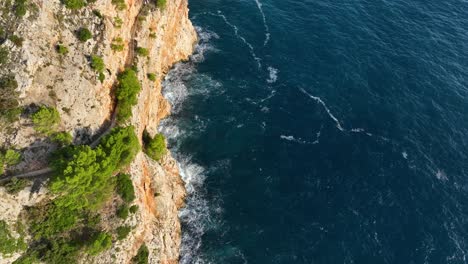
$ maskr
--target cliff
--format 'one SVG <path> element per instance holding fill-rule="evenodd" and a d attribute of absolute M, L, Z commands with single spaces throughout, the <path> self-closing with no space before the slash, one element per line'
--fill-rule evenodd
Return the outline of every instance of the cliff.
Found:
<path fill-rule="evenodd" d="M 132 116 L 126 125 L 133 125 L 141 143 L 145 129 L 151 136 L 156 133 L 159 121 L 170 113 L 170 106 L 161 95 L 161 80 L 174 63 L 187 59 L 192 52 L 197 36 L 188 17 L 187 0 L 170 0 L 162 7 L 138 0 L 126 0 L 124 8 L 119 9 L 114 0 L 97 0 L 78 10 L 70 10 L 57 0 L 30 0 L 25 15 L 14 18 L 12 14 L 20 1 L 1 1 L 3 14 L 0 21 L 3 28 L 1 48 L 8 51 L 8 57 L 0 69 L 1 76 L 13 76 L 17 84 L 15 91 L 22 113 L 20 117 L 0 123 L 0 144 L 4 150 L 13 148 L 22 153 L 21 163 L 6 168 L 6 175 L 15 175 L 48 168 L 48 155 L 60 146 L 35 130 L 30 115 L 41 105 L 54 107 L 60 115 L 59 130 L 71 133 L 74 144 L 91 144 L 109 131 L 115 124 L 116 99 L 114 94 L 118 74 L 127 67 L 134 66 L 142 88 L 138 95 L 138 102 L 132 109 Z M 135 190 L 136 198 L 132 205 L 137 205 L 139 210 L 124 221 L 114 215 L 120 197 L 114 195 L 100 211 L 102 225 L 106 231 L 114 230 L 117 226 L 128 225 L 132 227 L 130 235 L 123 240 L 113 239 L 111 248 L 96 256 L 81 254 L 78 261 L 82 263 L 129 263 L 143 243 L 149 248 L 149 263 L 177 263 L 181 238 L 178 210 L 183 204 L 185 192 L 176 163 L 169 152 L 157 163 L 140 151 L 129 167 L 123 170 L 130 174 Z M 15 194 L 8 194 L 4 187 L 0 187 L 0 219 L 7 223 L 14 237 L 18 237 L 21 232 L 14 227 L 25 208 L 49 198 L 47 187 L 47 174 L 34 179 L 35 186 L 29 186 Z M 101 57 L 106 68 L 99 74 L 89 65 L 92 54 Z M 0 255 L 0 263 L 11 263 L 21 255 L 22 250 L 14 253 Z M 88 28 L 93 38 L 79 42 L 77 35 L 81 28 Z M 136 52 L 136 48 L 143 48 L 145 52 Z M 27 243 L 29 235 L 24 235 Z M 59 49 L 65 47 L 65 51 Z"/>

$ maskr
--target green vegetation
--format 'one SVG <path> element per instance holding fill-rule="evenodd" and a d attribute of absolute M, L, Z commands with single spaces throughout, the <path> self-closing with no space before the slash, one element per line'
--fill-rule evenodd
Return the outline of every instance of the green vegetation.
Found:
<path fill-rule="evenodd" d="M 95 9 L 92 11 L 95 16 L 101 19 L 103 18 L 103 16 L 99 10 Z"/>
<path fill-rule="evenodd" d="M 50 185 L 50 189 L 52 193 L 60 194 L 61 196 L 54 200 L 54 204 L 61 208 L 67 208 L 74 210 L 88 209 L 93 210 L 99 208 L 103 201 L 109 197 L 114 187 L 112 177 L 113 172 L 130 163 L 139 150 L 139 142 L 134 132 L 134 128 L 132 126 L 124 128 L 116 127 L 107 135 L 102 139 L 100 144 L 96 149 L 92 149 L 88 146 L 71 146 L 59 151 L 51 161 L 51 165 L 55 172 Z"/>
<path fill-rule="evenodd" d="M 18 17 L 22 17 L 26 14 L 27 8 L 27 0 L 15 0 L 14 11 L 15 15 Z"/>
<path fill-rule="evenodd" d="M 166 6 L 166 0 L 156 0 L 156 6 L 159 8 L 164 9 Z"/>
<path fill-rule="evenodd" d="M 131 214 L 135 214 L 138 210 L 138 206 L 136 205 L 131 206 L 129 209 L 129 211 Z"/>
<path fill-rule="evenodd" d="M 149 53 L 148 49 L 141 47 L 137 47 L 136 49 L 136 53 L 140 56 L 142 56 L 146 57 L 150 54 Z"/>
<path fill-rule="evenodd" d="M 65 46 L 61 44 L 57 44 L 56 47 L 57 52 L 61 55 L 66 55 L 68 52 L 68 48 Z"/>
<path fill-rule="evenodd" d="M 5 164 L 7 166 L 13 166 L 18 164 L 21 160 L 21 154 L 18 152 L 12 149 L 9 149 L 3 152 L 0 152 L 0 175 L 4 173 Z"/>
<path fill-rule="evenodd" d="M 49 135 L 56 131 L 58 129 L 60 121 L 60 116 L 58 112 L 55 108 L 43 106 L 41 106 L 38 111 L 31 116 L 34 127 L 37 132 L 47 135 Z"/>
<path fill-rule="evenodd" d="M 96 235 L 95 236 L 92 241 L 90 246 L 88 248 L 87 252 L 91 255 L 97 255 L 102 252 L 108 249 L 112 246 L 112 237 L 111 235 L 106 233 L 101 232 Z"/>
<path fill-rule="evenodd" d="M 72 9 L 79 9 L 85 6 L 86 6 L 86 2 L 83 0 L 62 0 L 62 2 L 67 8 Z"/>
<path fill-rule="evenodd" d="M 25 179 L 19 179 L 15 177 L 14 177 L 9 181 L 4 185 L 4 186 L 8 194 L 16 194 L 20 191 L 27 187 L 30 183 L 31 182 Z"/>
<path fill-rule="evenodd" d="M 23 43 L 24 39 L 23 38 L 16 35 L 11 35 L 9 38 L 9 40 L 13 42 L 16 46 L 21 47 Z"/>
<path fill-rule="evenodd" d="M 152 73 L 148 73 L 147 75 L 148 79 L 152 81 L 156 81 L 156 74 Z"/>
<path fill-rule="evenodd" d="M 144 149 L 146 154 L 151 158 L 156 161 L 158 161 L 166 154 L 167 148 L 165 140 L 164 135 L 160 133 L 156 134 L 152 139 L 147 132 L 146 133 L 145 131 L 143 141 L 144 139 Z"/>
<path fill-rule="evenodd" d="M 116 212 L 116 215 L 120 218 L 126 220 L 124 219 L 128 218 L 129 212 L 129 208 L 127 204 L 122 204 L 124 205 L 119 206 Z"/>
<path fill-rule="evenodd" d="M 141 89 L 141 87 L 135 71 L 131 69 L 127 69 L 119 75 L 118 78 L 119 83 L 116 92 L 116 96 L 118 100 L 118 112 L 117 117 L 120 122 L 124 122 L 130 118 L 132 114 L 132 107 L 137 104 L 137 95 Z"/>
<path fill-rule="evenodd" d="M 130 226 L 126 225 L 124 226 L 120 226 L 116 229 L 117 233 L 117 238 L 118 240 L 122 240 L 126 238 L 128 236 L 132 229 Z"/>
<path fill-rule="evenodd" d="M 17 120 L 22 111 L 22 109 L 18 107 L 18 93 L 16 89 L 18 85 L 14 76 L 12 75 L 8 75 L 0 77 L 0 118 L 5 120 L 11 123 L 12 122 Z"/>
<path fill-rule="evenodd" d="M 122 24 L 123 26 L 123 21 L 120 17 L 116 16 L 115 18 L 114 16 L 114 26 L 117 28 L 121 28 Z"/>
<path fill-rule="evenodd" d="M 99 80 L 102 84 L 105 79 L 105 76 L 103 72 L 99 72 L 98 77 Z"/>
<path fill-rule="evenodd" d="M 1 222 L 0 220 L 0 253 L 5 254 L 11 254 L 15 252 L 20 250 L 24 250 L 26 246 L 22 238 L 16 239 L 12 235 L 6 222 L 2 220 Z"/>
<path fill-rule="evenodd" d="M 51 138 L 54 142 L 56 142 L 61 145 L 64 146 L 72 144 L 73 138 L 71 134 L 67 132 L 57 132 L 52 135 Z"/>
<path fill-rule="evenodd" d="M 114 51 L 122 51 L 124 50 L 124 46 L 123 39 L 119 37 L 118 37 L 114 39 L 113 40 L 111 44 L 111 49 Z"/>
<path fill-rule="evenodd" d="M 146 245 L 144 243 L 139 249 L 137 253 L 137 255 L 132 258 L 132 262 L 136 264 L 148 264 L 149 251 Z"/>
<path fill-rule="evenodd" d="M 46 263 L 76 263 L 77 256 L 84 249 L 91 255 L 98 254 L 111 246 L 112 238 L 110 234 L 99 231 L 99 225 L 100 219 L 97 213 L 104 202 L 110 198 L 115 187 L 116 179 L 113 175 L 124 166 L 129 164 L 139 150 L 139 142 L 132 126 L 123 128 L 117 126 L 107 135 L 103 137 L 99 145 L 93 149 L 88 146 L 67 146 L 53 154 L 50 162 L 53 172 L 49 185 L 49 189 L 55 198 L 40 205 L 28 209 L 27 215 L 33 240 L 30 247 L 19 263 L 27 263 L 27 260 L 36 259 Z"/>
<path fill-rule="evenodd" d="M 130 175 L 121 173 L 117 177 L 116 190 L 117 192 L 124 201 L 128 203 L 132 202 L 135 198 L 135 196 L 134 187 L 131 178 L 130 180 Z"/>
<path fill-rule="evenodd" d="M 5 164 L 9 165 L 10 166 L 17 165 L 21 160 L 21 154 L 18 152 L 12 149 L 7 149 L 4 155 L 4 160 Z"/>
<path fill-rule="evenodd" d="M 155 38 L 157 37 L 156 33 L 152 32 L 149 34 L 149 37 L 154 39 Z"/>
<path fill-rule="evenodd" d="M 9 58 L 9 52 L 7 48 L 5 47 L 0 47 L 0 65 L 2 65 L 8 62 Z"/>
<path fill-rule="evenodd" d="M 104 71 L 105 67 L 105 66 L 104 62 L 102 58 L 96 55 L 92 55 L 91 58 L 91 68 L 92 68 L 96 71 L 100 73 Z"/>
<path fill-rule="evenodd" d="M 126 7 L 125 0 L 112 0 L 112 4 L 114 4 L 115 5 L 117 9 L 122 11 L 122 10 L 126 9 Z"/>
<path fill-rule="evenodd" d="M 85 42 L 93 37 L 91 31 L 90 33 L 89 29 L 83 27 L 79 29 L 76 34 L 77 34 L 77 38 L 82 42 Z"/>

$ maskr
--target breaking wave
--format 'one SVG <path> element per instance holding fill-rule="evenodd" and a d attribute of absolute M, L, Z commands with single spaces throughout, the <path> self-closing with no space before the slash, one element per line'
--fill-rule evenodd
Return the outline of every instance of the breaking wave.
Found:
<path fill-rule="evenodd" d="M 183 110 L 184 104 L 188 97 L 201 94 L 207 96 L 211 93 L 220 92 L 221 84 L 206 74 L 199 74 L 196 69 L 196 64 L 204 61 L 207 52 L 217 52 L 216 48 L 209 41 L 220 37 L 211 31 L 196 27 L 199 38 L 199 42 L 196 46 L 193 54 L 188 62 L 178 63 L 166 76 L 162 84 L 163 88 L 163 96 L 168 100 L 172 107 L 172 115 L 161 122 L 158 129 L 167 138 L 171 152 L 178 164 L 180 174 L 185 184 L 187 194 L 185 207 L 178 213 L 183 227 L 182 242 L 180 252 L 180 263 L 184 264 L 201 263 L 208 263 L 200 251 L 202 244 L 202 237 L 206 231 L 219 225 L 217 216 L 223 211 L 217 203 L 206 198 L 204 184 L 206 177 L 206 173 L 217 168 L 205 168 L 193 161 L 191 156 L 185 154 L 180 150 L 180 145 L 184 138 L 204 130 L 209 121 L 196 116 L 190 120 L 188 124 L 184 124 L 185 120 L 180 120 L 175 116 Z"/>

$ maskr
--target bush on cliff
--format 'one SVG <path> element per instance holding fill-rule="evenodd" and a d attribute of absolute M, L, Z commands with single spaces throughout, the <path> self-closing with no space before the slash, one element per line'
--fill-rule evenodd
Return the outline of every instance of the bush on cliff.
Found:
<path fill-rule="evenodd" d="M 144 149 L 146 154 L 153 159 L 153 160 L 158 161 L 166 154 L 167 148 L 165 140 L 164 135 L 160 133 L 156 134 L 153 138 L 149 136 L 149 134 L 145 132 L 144 135 Z"/>
<path fill-rule="evenodd" d="M 108 249 L 112 246 L 112 237 L 109 233 L 100 232 L 99 233 L 95 235 L 87 250 L 88 254 L 93 255 L 97 255 L 102 252 Z"/>
<path fill-rule="evenodd" d="M 117 117 L 120 122 L 124 122 L 130 118 L 132 114 L 132 107 L 137 104 L 137 94 L 140 92 L 141 88 L 140 84 L 135 71 L 131 69 L 127 69 L 119 75 L 118 78 L 119 83 L 116 91 L 116 95 L 118 100 L 118 112 Z"/>
<path fill-rule="evenodd" d="M 85 6 L 86 6 L 86 2 L 82 0 L 62 0 L 62 2 L 67 8 L 72 9 L 79 9 Z"/>
<path fill-rule="evenodd" d="M 130 175 L 121 173 L 117 177 L 117 181 L 116 188 L 117 192 L 125 202 L 130 203 L 135 199 L 135 195 L 134 188 L 132 181 L 130 178 Z"/>
<path fill-rule="evenodd" d="M 156 6 L 159 8 L 164 9 L 166 6 L 166 0 L 156 0 Z"/>
<path fill-rule="evenodd" d="M 90 64 L 91 68 L 100 73 L 104 71 L 105 67 L 105 66 L 104 62 L 102 58 L 96 55 L 92 55 L 91 58 L 91 62 Z"/>
<path fill-rule="evenodd" d="M 60 116 L 57 110 L 56 109 L 51 107 L 41 106 L 38 111 L 31 116 L 34 127 L 37 132 L 47 135 L 49 135 L 57 130 L 60 122 Z"/>
<path fill-rule="evenodd" d="M 148 264 L 149 251 L 146 245 L 144 243 L 139 249 L 137 253 L 137 255 L 132 258 L 132 262 L 135 264 Z"/>
<path fill-rule="evenodd" d="M 77 37 L 81 42 L 85 42 L 93 37 L 91 31 L 90 33 L 89 29 L 82 27 L 76 32 L 77 36 Z"/>

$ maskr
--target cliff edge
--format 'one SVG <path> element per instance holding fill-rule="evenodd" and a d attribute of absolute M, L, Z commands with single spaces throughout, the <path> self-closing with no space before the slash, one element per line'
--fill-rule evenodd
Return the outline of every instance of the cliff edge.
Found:
<path fill-rule="evenodd" d="M 7 179 L 0 188 L 0 209 L 4 212 L 0 216 L 0 239 L 4 230 L 8 239 L 17 241 L 14 250 L 3 250 L 0 244 L 0 263 L 13 263 L 28 251 L 34 238 L 22 218 L 35 206 L 53 198 L 57 194 L 51 194 L 48 187 L 51 175 L 49 160 L 51 153 L 63 147 L 69 136 L 73 145 L 95 147 L 119 122 L 116 118 L 120 100 L 116 94 L 116 86 L 119 82 L 119 74 L 130 67 L 137 75 L 141 88 L 131 109 L 131 117 L 120 125 L 133 127 L 140 144 L 144 145 L 144 134 L 151 137 L 157 134 L 157 127 L 161 119 L 170 114 L 170 106 L 161 93 L 161 81 L 165 74 L 177 61 L 187 60 L 198 37 L 188 17 L 188 0 L 176 0 L 151 2 L 138 0 L 101 0 L 84 2 L 77 8 L 70 5 L 80 1 L 36 0 L 2 0 L 0 24 L 0 93 L 0 141 L 1 179 Z M 140 150 L 129 165 L 123 167 L 119 172 L 129 174 L 135 191 L 135 199 L 128 205 L 138 209 L 125 218 L 116 216 L 123 199 L 114 193 L 99 209 L 100 227 L 111 236 L 112 243 L 97 254 L 90 254 L 90 250 L 77 252 L 76 260 L 80 263 L 132 263 L 144 244 L 149 254 L 148 263 L 178 263 L 181 233 L 178 211 L 184 202 L 185 190 L 175 161 L 168 152 L 156 162 Z M 55 111 L 60 118 L 49 127 L 41 127 L 38 112 L 44 109 L 55 109 L 45 120 L 55 119 Z M 121 227 L 129 227 L 128 235 L 122 238 L 115 231 Z M 32 177 L 12 177 L 36 171 L 42 172 Z M 42 256 L 33 256 L 40 261 Z"/>

